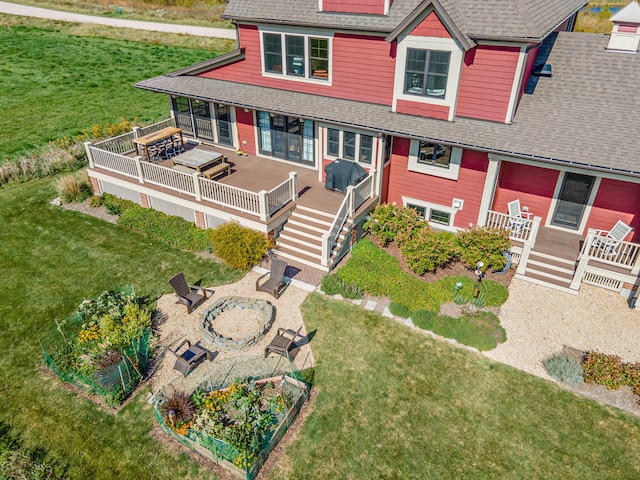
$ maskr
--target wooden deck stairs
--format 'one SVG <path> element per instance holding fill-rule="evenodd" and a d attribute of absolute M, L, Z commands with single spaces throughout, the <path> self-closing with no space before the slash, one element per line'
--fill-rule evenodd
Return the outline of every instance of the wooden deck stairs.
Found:
<path fill-rule="evenodd" d="M 578 292 L 569 288 L 574 274 L 577 259 L 572 261 L 572 260 L 532 250 L 526 265 L 524 275 L 516 275 L 516 277 L 534 283 L 546 286 L 572 294 L 577 294 Z"/>
<path fill-rule="evenodd" d="M 334 215 L 304 206 L 297 205 L 276 240 L 276 247 L 274 253 L 279 257 L 294 260 L 303 264 L 326 271 L 331 267 L 321 266 L 322 242 L 322 236 L 330 230 L 334 219 Z M 350 224 L 346 224 L 342 231 L 335 250 L 339 247 L 344 240 Z"/>

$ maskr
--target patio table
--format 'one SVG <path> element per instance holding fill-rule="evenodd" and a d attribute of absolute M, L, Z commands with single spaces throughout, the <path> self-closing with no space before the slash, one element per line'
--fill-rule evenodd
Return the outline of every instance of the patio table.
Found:
<path fill-rule="evenodd" d="M 184 144 L 181 129 L 176 127 L 167 127 L 155 132 L 133 139 L 133 141 L 136 151 L 136 155 L 141 155 L 144 153 L 148 161 L 152 161 L 149 151 L 149 146 L 156 143 L 169 138 L 173 139 L 173 135 L 179 136 L 180 145 L 183 150 Z"/>
<path fill-rule="evenodd" d="M 199 172 L 202 172 L 205 177 L 210 178 L 220 173 L 226 169 L 228 174 L 230 171 L 230 165 L 226 162 L 226 158 L 222 153 L 208 150 L 193 149 L 172 158 L 173 165 L 187 167 Z"/>

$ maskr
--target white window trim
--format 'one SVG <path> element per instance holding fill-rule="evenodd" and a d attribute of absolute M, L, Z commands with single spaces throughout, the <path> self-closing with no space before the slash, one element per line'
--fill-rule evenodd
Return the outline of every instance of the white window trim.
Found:
<path fill-rule="evenodd" d="M 393 104 L 393 111 L 396 111 L 397 100 L 449 107 L 449 113 L 448 120 L 453 121 L 456 101 L 458 93 L 461 69 L 463 58 L 463 50 L 454 39 L 447 38 L 429 37 L 406 36 L 398 41 L 394 83 Z M 450 52 L 450 58 L 445 97 L 443 98 L 405 94 L 404 87 L 407 53 L 407 49 L 446 51 Z"/>
<path fill-rule="evenodd" d="M 356 142 L 355 146 L 356 160 L 345 159 L 343 155 L 344 135 L 345 130 L 335 126 L 322 126 L 323 148 L 323 157 L 327 159 L 333 160 L 340 158 L 348 161 L 353 161 L 360 164 L 364 167 L 369 168 L 376 168 L 378 144 L 378 137 L 371 132 L 358 131 L 350 129 L 345 131 L 356 134 Z M 360 161 L 360 143 L 361 135 L 364 135 L 372 137 L 372 150 L 370 163 Z M 336 156 L 328 154 L 328 129 L 339 130 L 339 155 Z"/>
<path fill-rule="evenodd" d="M 455 221 L 455 216 L 458 210 L 449 206 L 445 206 L 409 197 L 402 196 L 403 206 L 406 207 L 410 204 L 422 207 L 426 209 L 425 216 L 425 221 L 427 221 L 430 227 L 434 229 L 449 231 L 454 233 L 458 232 L 458 228 L 454 227 Z M 431 222 L 428 219 L 432 210 L 442 211 L 449 214 L 449 224 L 445 225 L 441 223 Z"/>
<path fill-rule="evenodd" d="M 462 148 L 456 147 L 452 147 L 450 160 L 448 169 L 441 166 L 429 165 L 418 162 L 418 153 L 420 142 L 419 140 L 411 140 L 408 162 L 408 170 L 411 171 L 430 175 L 453 180 L 458 180 L 462 154 Z"/>
<path fill-rule="evenodd" d="M 311 31 L 302 32 L 298 30 L 284 28 L 274 29 L 267 29 L 259 28 L 260 51 L 262 76 L 264 77 L 288 80 L 319 85 L 332 86 L 333 64 L 333 34 L 327 35 L 326 31 L 316 34 Z M 310 77 L 307 67 L 309 64 L 309 37 L 326 39 L 328 42 L 329 62 L 328 73 L 328 78 L 323 80 Z M 305 53 L 305 77 L 298 76 L 287 75 L 285 71 L 286 67 L 286 48 L 285 35 L 299 36 L 304 37 Z M 265 66 L 263 37 L 265 33 L 277 34 L 281 35 L 281 53 L 283 61 L 283 72 L 280 74 L 266 71 Z"/>

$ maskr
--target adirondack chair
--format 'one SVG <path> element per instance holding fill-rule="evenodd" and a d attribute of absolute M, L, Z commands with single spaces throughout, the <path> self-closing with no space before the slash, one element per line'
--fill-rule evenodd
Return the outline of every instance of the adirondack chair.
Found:
<path fill-rule="evenodd" d="M 530 229 L 531 221 L 531 214 L 527 212 L 522 212 L 520 205 L 520 201 L 521 200 L 517 199 L 508 203 L 509 217 L 509 227 L 513 233 L 520 233 L 524 230 Z"/>
<path fill-rule="evenodd" d="M 265 358 L 271 353 L 276 353 L 289 358 L 289 351 L 298 336 L 300 336 L 301 326 L 297 331 L 281 328 L 278 329 L 277 334 L 265 348 L 265 352 L 264 354 Z"/>
<path fill-rule="evenodd" d="M 203 302 L 207 299 L 207 292 L 212 293 L 214 291 L 200 287 L 190 287 L 185 280 L 184 274 L 181 272 L 172 277 L 168 282 L 174 290 L 178 299 L 176 303 L 181 303 L 185 305 L 187 309 L 187 313 L 189 314 Z"/>
<path fill-rule="evenodd" d="M 609 256 L 616 253 L 620 244 L 624 239 L 633 229 L 620 220 L 619 220 L 610 231 L 602 230 L 597 230 L 592 246 L 598 248 L 605 254 Z"/>
<path fill-rule="evenodd" d="M 207 351 L 201 348 L 198 344 L 191 345 L 190 340 L 184 340 L 177 348 L 168 350 L 177 358 L 173 368 L 182 373 L 185 378 L 191 370 L 197 365 L 198 361 L 206 355 L 209 360 L 209 355 Z M 183 352 L 182 348 L 186 345 L 187 348 Z"/>
<path fill-rule="evenodd" d="M 276 258 L 271 258 L 271 271 L 263 275 L 256 280 L 256 291 L 263 291 L 269 293 L 277 299 L 285 288 L 286 284 L 284 281 L 284 273 L 287 266 L 286 262 Z M 269 275 L 269 279 L 261 285 L 260 283 L 266 275 Z"/>

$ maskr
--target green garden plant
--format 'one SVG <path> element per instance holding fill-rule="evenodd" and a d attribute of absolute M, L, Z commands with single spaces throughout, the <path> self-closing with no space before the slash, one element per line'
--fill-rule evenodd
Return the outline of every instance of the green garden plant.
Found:
<path fill-rule="evenodd" d="M 245 270 L 259 264 L 273 246 L 273 241 L 263 234 L 257 231 L 242 226 L 235 222 L 229 222 L 218 226 L 210 232 L 210 237 L 213 244 L 214 254 L 224 261 L 229 267 Z"/>
<path fill-rule="evenodd" d="M 400 207 L 394 204 L 381 204 L 376 207 L 370 215 L 370 219 L 364 224 L 364 228 L 370 230 L 371 234 L 375 237 L 384 245 L 401 240 L 411 235 L 412 230 L 424 223 L 415 209 Z"/>
<path fill-rule="evenodd" d="M 625 362 L 618 356 L 589 351 L 584 357 L 582 363 L 582 367 L 584 371 L 584 382 L 604 385 L 609 389 L 615 390 L 623 386 L 629 386 L 635 394 L 640 396 L 640 362 L 633 363 Z"/>
<path fill-rule="evenodd" d="M 61 199 L 64 203 L 81 202 L 89 198 L 92 192 L 92 188 L 87 174 L 85 170 L 82 170 L 75 173 L 62 176 L 56 179 L 56 187 Z"/>
<path fill-rule="evenodd" d="M 404 305 L 394 302 L 390 302 L 389 307 L 388 307 L 390 312 L 394 315 L 398 316 L 402 318 L 409 318 L 411 315 L 411 310 L 407 307 Z"/>
<path fill-rule="evenodd" d="M 480 227 L 475 227 L 468 230 L 458 232 L 456 236 L 456 241 L 459 247 L 460 259 L 468 268 L 475 269 L 478 262 L 483 262 L 485 270 L 489 265 L 494 270 L 501 270 L 505 265 L 506 261 L 502 253 L 510 248 L 509 234 L 507 230 L 503 229 L 495 229 Z"/>
<path fill-rule="evenodd" d="M 419 228 L 414 228 L 410 235 L 406 235 L 401 242 L 400 250 L 410 268 L 417 274 L 421 275 L 427 272 L 432 272 L 439 268 L 445 267 L 457 259 L 458 255 L 458 249 L 455 242 L 455 234 L 443 231 L 438 232 L 433 230 L 424 221 L 424 225 Z"/>
<path fill-rule="evenodd" d="M 542 363 L 545 369 L 552 379 L 565 383 L 572 386 L 576 386 L 583 381 L 583 376 L 584 372 L 581 363 L 571 358 L 561 354 L 556 354 L 542 361 Z"/>
<path fill-rule="evenodd" d="M 344 281 L 339 276 L 334 273 L 322 277 L 321 283 L 321 288 L 324 293 L 328 295 L 334 295 L 339 294 L 345 298 L 354 299 L 360 299 L 364 296 L 362 290 L 358 285 Z"/>

